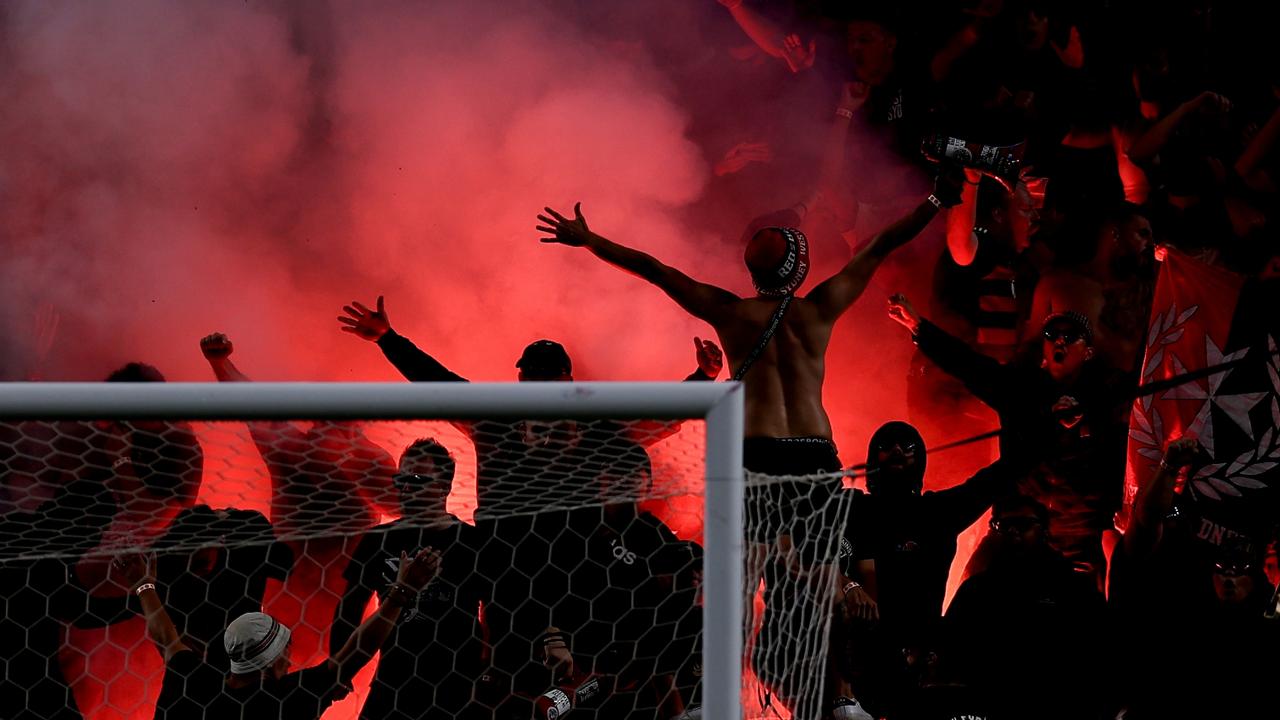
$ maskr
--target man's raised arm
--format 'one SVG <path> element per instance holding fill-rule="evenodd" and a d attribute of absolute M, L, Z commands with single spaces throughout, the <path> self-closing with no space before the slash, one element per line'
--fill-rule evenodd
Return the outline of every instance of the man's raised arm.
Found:
<path fill-rule="evenodd" d="M 385 597 L 373 614 L 357 627 L 340 648 L 330 656 L 328 663 L 335 667 L 343 684 L 349 682 L 372 658 L 382 647 L 394 629 L 403 608 L 417 603 L 417 597 L 425 585 L 438 574 L 441 560 L 439 552 L 428 546 L 411 558 L 402 551 L 396 581 L 389 586 Z"/>
<path fill-rule="evenodd" d="M 577 203 L 574 208 L 575 219 L 570 220 L 550 208 L 545 208 L 547 215 L 537 215 L 541 224 L 535 228 L 552 236 L 540 238 L 543 243 L 558 243 L 575 247 L 585 247 L 602 260 L 631 273 L 657 286 L 690 314 L 713 325 L 726 314 L 732 304 L 739 299 L 736 295 L 720 288 L 693 280 L 681 272 L 662 263 L 648 254 L 620 245 L 590 231 Z"/>
<path fill-rule="evenodd" d="M 131 593 L 139 597 L 146 622 L 147 634 L 159 651 L 166 662 L 177 653 L 191 649 L 182 640 L 180 635 L 158 596 L 154 579 L 154 556 L 144 556 L 140 552 L 118 556 L 113 562 L 113 567 L 119 574 Z"/>
<path fill-rule="evenodd" d="M 343 325 L 342 330 L 363 339 L 377 344 L 385 356 L 407 380 L 414 382 L 467 382 L 467 379 L 451 371 L 438 361 L 392 329 L 385 308 L 383 296 L 378 296 L 375 309 L 371 309 L 356 300 L 342 308 L 346 315 L 336 318 Z"/>
<path fill-rule="evenodd" d="M 819 284 L 806 298 L 817 307 L 822 318 L 832 324 L 856 301 L 883 260 L 894 250 L 915 238 L 944 207 L 952 207 L 959 203 L 963 174 L 947 173 L 936 178 L 934 193 L 910 212 L 874 236 L 841 271 Z"/>

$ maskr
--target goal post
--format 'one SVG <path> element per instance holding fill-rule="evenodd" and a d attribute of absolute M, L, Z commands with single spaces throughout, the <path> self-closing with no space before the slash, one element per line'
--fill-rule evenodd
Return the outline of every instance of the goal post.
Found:
<path fill-rule="evenodd" d="M 566 420 L 639 419 L 705 421 L 703 636 L 702 708 L 705 719 L 739 720 L 742 711 L 744 486 L 742 462 L 743 394 L 739 382 L 638 383 L 572 382 L 512 383 L 251 383 L 0 383 L 0 422 L 121 420 L 247 421 L 258 420 L 479 420 L 494 417 Z"/>

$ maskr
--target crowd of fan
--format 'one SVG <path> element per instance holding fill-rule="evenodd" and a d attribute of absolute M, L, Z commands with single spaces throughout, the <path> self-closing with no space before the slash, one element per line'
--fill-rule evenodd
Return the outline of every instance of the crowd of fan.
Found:
<path fill-rule="evenodd" d="M 1006 177 L 977 161 L 941 171 L 929 201 L 945 209 L 945 250 L 927 263 L 933 279 L 923 315 L 904 294 L 889 298 L 889 312 L 916 344 L 907 400 L 914 422 L 888 422 L 869 441 L 866 490 L 844 490 L 848 515 L 816 526 L 840 533 L 839 559 L 804 557 L 766 569 L 766 614 L 748 660 L 773 697 L 799 718 L 1129 718 L 1267 716 L 1269 680 L 1280 670 L 1269 535 L 1205 538 L 1178 475 L 1198 459 L 1194 438 L 1171 442 L 1154 478 L 1138 492 L 1123 536 L 1114 530 L 1124 482 L 1128 413 L 1137 386 L 1160 246 L 1245 274 L 1261 274 L 1274 253 L 1275 142 L 1280 132 L 1280 75 L 1248 55 L 1246 21 L 1211 2 L 982 2 L 908 14 L 893 4 L 720 0 L 741 41 L 729 54 L 764 95 L 825 87 L 827 139 L 815 152 L 815 192 L 748 227 L 818 223 L 857 243 L 864 217 L 903 205 L 937 169 L 921 152 L 921 141 L 939 133 L 1020 154 L 1022 172 Z M 18 424 L 0 426 L 4 488 L 0 707 L 34 718 L 81 717 L 57 659 L 66 624 L 98 628 L 141 614 L 166 666 L 156 717 L 316 717 L 347 692 L 357 671 L 382 652 L 361 718 L 529 718 L 550 688 L 601 683 L 598 698 L 573 712 L 603 718 L 693 716 L 699 703 L 700 550 L 638 507 L 653 473 L 645 447 L 677 430 L 657 423 L 480 421 L 457 424 L 476 449 L 478 499 L 474 526 L 446 512 L 455 459 L 431 438 L 409 444 L 397 463 L 349 423 L 248 423 L 272 480 L 271 521 L 256 512 L 194 505 L 204 468 L 193 429 L 177 422 Z M 927 493 L 924 434 L 966 426 L 976 404 L 999 415 L 1001 459 L 958 486 Z M 797 138 L 763 136 L 717 149 L 727 124 L 699 123 L 708 153 L 721 154 L 710 195 L 730 196 L 803 151 Z M 408 381 L 466 381 L 393 330 L 382 299 L 344 308 L 342 329 L 375 344 Z M 301 577 L 317 592 L 306 602 L 307 623 L 329 628 L 327 661 L 290 673 L 290 629 L 261 611 L 266 581 Z M 830 650 L 818 667 L 788 662 L 786 635 L 798 635 L 780 575 L 820 583 Z M 91 551 L 122 515 L 164 521 L 151 556 L 123 555 L 93 571 Z M 521 381 L 571 381 L 572 364 L 562 345 L 542 340 L 527 347 L 516 365 Z M 961 533 L 991 510 L 990 528 L 944 613 L 947 578 Z M 200 345 L 219 381 L 245 381 L 226 336 L 210 335 Z M 716 345 L 695 340 L 699 368 L 686 380 L 713 381 L 724 364 Z M 154 369 L 135 363 L 112 375 L 113 382 L 162 380 Z M 541 218 L 563 243 L 565 217 Z M 778 490 L 778 514 L 800 507 Z"/>

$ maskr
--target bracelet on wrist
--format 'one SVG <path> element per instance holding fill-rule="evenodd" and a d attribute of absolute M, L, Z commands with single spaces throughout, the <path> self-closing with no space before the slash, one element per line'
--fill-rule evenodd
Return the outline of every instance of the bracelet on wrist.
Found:
<path fill-rule="evenodd" d="M 388 585 L 386 596 L 386 602 L 403 607 L 407 606 L 413 602 L 417 595 L 417 593 L 407 586 L 398 582 L 394 582 Z"/>
<path fill-rule="evenodd" d="M 854 114 L 852 110 L 846 108 L 840 107 L 835 110 L 835 114 L 839 117 L 847 119 L 852 119 Z"/>
<path fill-rule="evenodd" d="M 149 590 L 156 591 L 156 585 L 150 582 L 146 582 L 139 585 L 133 590 L 134 594 L 140 596 L 144 591 Z"/>
<path fill-rule="evenodd" d="M 856 581 L 850 581 L 844 585 L 842 589 L 844 595 L 846 595 L 854 589 L 860 588 L 863 586 Z"/>
<path fill-rule="evenodd" d="M 927 198 L 928 202 L 929 202 L 938 209 L 942 209 L 943 206 L 941 201 L 935 194 L 930 194 Z"/>

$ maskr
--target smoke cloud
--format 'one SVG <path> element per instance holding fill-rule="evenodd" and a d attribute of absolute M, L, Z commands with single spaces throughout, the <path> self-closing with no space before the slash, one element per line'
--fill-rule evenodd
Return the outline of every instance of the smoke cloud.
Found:
<path fill-rule="evenodd" d="M 756 94 L 761 77 L 776 82 L 782 64 L 751 55 L 749 43 L 717 3 L 484 0 L 449 3 L 202 0 L 50 3 L 18 0 L 0 5 L 0 306 L 0 377 L 94 381 L 131 359 L 155 364 L 172 380 L 212 380 L 196 342 L 210 331 L 230 334 L 241 369 L 261 380 L 397 380 L 374 346 L 340 332 L 334 318 L 344 303 L 385 295 L 393 326 L 457 372 L 474 380 L 513 380 L 519 350 L 538 337 L 560 340 L 573 355 L 577 379 L 680 379 L 695 367 L 690 338 L 711 334 L 656 290 L 576 249 L 539 244 L 533 216 L 548 204 L 565 213 L 579 200 L 592 229 L 642 249 L 702 280 L 747 293 L 738 235 L 751 217 L 804 199 L 817 181 L 820 144 L 834 98 L 828 77 L 794 82 L 780 93 Z M 905 416 L 905 372 L 911 344 L 883 314 L 883 297 L 904 288 L 922 294 L 941 243 L 935 231 L 884 269 L 837 332 L 828 359 L 828 403 L 845 463 L 861 462 L 865 439 L 880 422 Z M 718 178 L 711 167 L 734 143 L 771 141 L 775 160 Z M 813 231 L 818 280 L 850 257 L 850 245 L 835 233 Z M 96 689 L 84 709 L 93 718 L 131 718 Z M 891 207 L 860 215 L 858 240 L 896 216 Z"/>

